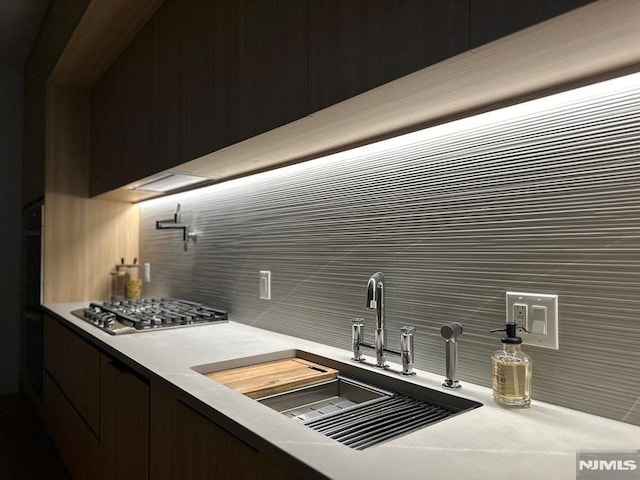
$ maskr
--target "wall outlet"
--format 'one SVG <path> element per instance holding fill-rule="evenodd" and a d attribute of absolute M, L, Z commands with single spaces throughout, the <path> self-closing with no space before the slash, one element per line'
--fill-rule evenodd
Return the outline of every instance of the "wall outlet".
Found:
<path fill-rule="evenodd" d="M 149 263 L 144 263 L 144 282 L 149 283 L 151 280 L 151 264 Z"/>
<path fill-rule="evenodd" d="M 528 305 L 523 303 L 513 303 L 513 321 L 520 327 L 527 328 L 528 318 Z"/>
<path fill-rule="evenodd" d="M 559 350 L 558 327 L 558 296 L 551 294 L 543 294 L 516 292 L 506 292 L 506 323 L 515 323 L 525 330 L 519 330 L 518 334 L 522 339 L 524 344 Z"/>
<path fill-rule="evenodd" d="M 260 271 L 260 296 L 259 294 L 260 299 L 265 299 L 270 300 L 271 296 L 271 271 Z"/>

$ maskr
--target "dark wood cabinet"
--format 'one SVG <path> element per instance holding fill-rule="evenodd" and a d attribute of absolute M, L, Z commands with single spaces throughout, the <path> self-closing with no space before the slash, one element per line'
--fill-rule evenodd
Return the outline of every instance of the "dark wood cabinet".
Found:
<path fill-rule="evenodd" d="M 300 472 L 278 460 L 259 451 L 218 424 L 203 415 L 191 406 L 170 387 L 164 383 L 154 382 L 151 385 L 151 451 L 150 460 L 152 480 L 172 480 L 178 478 L 187 478 L 191 480 L 225 479 L 282 480 L 297 480 L 316 477 L 313 472 Z"/>
<path fill-rule="evenodd" d="M 173 78 L 181 92 L 178 102 L 182 102 L 184 123 L 182 127 L 176 122 L 174 126 L 183 132 L 185 158 L 196 158 L 238 141 L 241 137 L 239 122 L 238 99 L 238 52 L 239 48 L 238 31 L 238 2 L 213 1 L 189 2 L 184 21 L 189 25 L 187 35 L 183 37 L 182 44 L 174 55 L 183 55 L 183 78 Z M 184 2 L 178 4 L 176 8 L 184 8 Z M 172 138 L 172 142 L 178 142 L 179 138 Z M 180 105 L 175 105 L 171 108 L 180 109 Z M 169 65 L 174 62 L 170 58 Z M 173 75 L 181 75 L 177 71 Z"/>
<path fill-rule="evenodd" d="M 310 0 L 309 90 L 311 111 L 316 111 L 465 51 L 469 46 L 468 2 L 464 0 L 454 0 L 445 2 L 424 0 L 367 0 L 344 2 L 329 0 Z"/>
<path fill-rule="evenodd" d="M 275 0 L 268 2 L 249 0 L 237 2 L 199 0 L 188 2 L 167 0 L 121 56 L 94 87 L 91 96 L 91 194 L 95 195 L 199 157 L 308 115 L 307 64 L 307 34 L 308 14 L 306 1 Z"/>
<path fill-rule="evenodd" d="M 75 480 L 91 480 L 99 477 L 100 467 L 100 355 L 93 347 L 52 317 L 44 314 L 44 358 L 43 401 L 46 426 L 67 468 Z"/>
<path fill-rule="evenodd" d="M 158 123 L 157 116 L 165 113 L 153 108 L 155 74 L 153 70 L 147 72 L 146 63 L 153 64 L 155 58 L 151 49 L 151 30 L 146 27 L 138 35 L 135 41 L 107 71 L 100 80 L 99 87 L 92 90 L 90 100 L 91 117 L 90 126 L 90 179 L 89 192 L 94 194 L 96 186 L 116 184 L 126 178 L 141 177 L 150 169 L 159 168 L 162 162 L 156 159 L 156 153 L 167 149 L 155 149 L 154 138 L 164 141 L 160 131 L 153 130 Z"/>
<path fill-rule="evenodd" d="M 94 480 L 100 478 L 100 449 L 99 440 L 89 428 L 81 416 L 69 401 L 65 394 L 52 378 L 49 373 L 45 373 L 43 382 L 45 409 L 45 422 L 49 433 L 66 467 L 74 480 Z"/>
<path fill-rule="evenodd" d="M 198 158 L 304 117 L 312 113 L 498 38 L 585 4 L 591 0 L 525 0 L 516 4 L 507 0 L 269 0 L 195 0 L 187 2 L 167 0 L 91 91 L 91 196 L 103 193 Z"/>
<path fill-rule="evenodd" d="M 102 479 L 143 480 L 149 477 L 149 388 L 148 381 L 123 364 L 103 354 L 91 344 L 50 316 L 46 315 L 44 335 L 44 391 L 43 400 L 47 427 L 66 465 L 74 479 Z"/>
<path fill-rule="evenodd" d="M 371 87 L 368 72 L 368 46 L 367 23 L 369 7 L 367 1 L 357 0 L 346 2 L 327 0 L 310 0 L 309 7 L 309 86 L 310 110 L 316 111 L 361 93 Z"/>
<path fill-rule="evenodd" d="M 463 52 L 469 47 L 467 0 L 452 0 L 444 2 L 429 0 L 406 0 L 401 2 L 390 0 L 378 0 L 370 3 L 371 12 L 368 24 L 369 48 L 368 61 L 371 81 L 373 85 L 378 86 Z"/>
<path fill-rule="evenodd" d="M 75 410 L 97 437 L 100 432 L 100 353 L 88 343 L 50 316 L 44 314 L 44 330 L 43 337 L 44 359 L 44 369 L 64 394 Z M 45 396 L 45 405 L 47 400 Z"/>
<path fill-rule="evenodd" d="M 239 45 L 238 52 L 238 99 L 239 125 L 242 139 L 246 139 L 301 118 L 309 113 L 308 100 L 308 10 L 307 0 L 273 0 L 268 2 L 252 0 L 239 1 L 238 32 Z"/>
<path fill-rule="evenodd" d="M 566 12 L 592 2 L 593 0 L 522 0 L 515 2 L 508 0 L 469 0 L 470 33 L 470 48 L 474 48 Z"/>
<path fill-rule="evenodd" d="M 129 367 L 120 362 L 102 354 L 100 375 L 101 389 L 101 407 L 100 411 L 101 431 L 100 439 L 101 479 L 142 480 L 149 479 L 149 382 L 140 376 Z"/>
<path fill-rule="evenodd" d="M 93 480 L 111 479 L 130 480 L 187 478 L 191 480 L 217 478 L 298 480 L 304 478 L 314 478 L 316 474 L 302 466 L 293 466 L 249 444 L 189 405 L 187 396 L 163 381 L 150 381 L 129 366 L 105 353 L 48 314 L 45 318 L 44 344 L 45 348 L 44 407 L 46 426 L 73 478 Z"/>
<path fill-rule="evenodd" d="M 257 478 L 248 474 L 257 466 L 258 451 L 252 447 L 236 438 L 189 406 L 176 396 L 170 388 L 154 383 L 152 387 L 151 408 L 151 480 L 183 478 L 194 480 L 217 478 Z"/>
<path fill-rule="evenodd" d="M 124 113 L 122 112 L 119 102 L 123 95 L 122 74 L 122 66 L 114 64 L 101 79 L 101 88 L 93 91 L 91 97 L 91 109 L 90 132 L 91 151 L 90 182 L 89 191 L 92 192 L 94 184 L 108 184 L 114 182 L 121 171 L 125 168 L 124 157 L 124 140 L 123 135 L 114 135 L 114 129 L 118 126 L 122 127 Z M 94 169 L 94 165 L 101 165 L 100 169 Z"/>
<path fill-rule="evenodd" d="M 182 2 L 167 0 L 92 91 L 91 193 L 95 195 L 183 163 L 299 119 L 313 112 L 468 49 L 467 1 L 433 2 L 422 0 L 378 0 L 343 2 L 323 0 L 243 0 L 238 2 L 204 1 Z"/>

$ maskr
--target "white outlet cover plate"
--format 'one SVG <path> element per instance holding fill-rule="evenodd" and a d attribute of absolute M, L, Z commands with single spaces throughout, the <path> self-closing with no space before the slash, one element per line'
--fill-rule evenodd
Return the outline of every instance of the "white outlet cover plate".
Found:
<path fill-rule="evenodd" d="M 271 299 L 271 271 L 260 271 L 260 294 L 259 298 L 269 300 Z"/>
<path fill-rule="evenodd" d="M 517 292 L 512 292 L 508 291 L 506 294 L 506 323 L 516 322 L 514 314 L 514 305 L 527 305 L 527 324 L 524 326 L 531 334 L 519 329 L 518 334 L 522 339 L 524 345 L 529 345 L 558 350 L 559 349 L 558 328 L 558 295 L 552 294 L 544 294 Z M 532 310 L 537 307 L 539 312 L 543 312 L 542 307 L 546 308 L 546 334 L 533 333 L 533 320 Z"/>

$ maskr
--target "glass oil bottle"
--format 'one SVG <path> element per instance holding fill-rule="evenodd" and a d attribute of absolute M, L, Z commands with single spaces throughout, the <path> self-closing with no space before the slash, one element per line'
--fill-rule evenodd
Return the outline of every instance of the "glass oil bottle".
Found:
<path fill-rule="evenodd" d="M 499 405 L 510 408 L 529 408 L 531 400 L 532 362 L 530 357 L 521 350 L 522 338 L 516 335 L 516 323 L 506 323 L 505 329 L 493 330 L 491 332 L 505 331 L 506 335 L 501 338 L 503 348 L 494 352 L 492 357 L 493 377 L 493 400 Z"/>

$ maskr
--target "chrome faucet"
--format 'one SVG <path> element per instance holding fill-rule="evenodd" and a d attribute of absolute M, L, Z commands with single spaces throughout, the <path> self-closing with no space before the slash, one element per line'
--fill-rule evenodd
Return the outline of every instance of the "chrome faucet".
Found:
<path fill-rule="evenodd" d="M 387 366 L 385 352 L 386 342 L 384 292 L 385 281 L 382 272 L 377 272 L 369 278 L 367 286 L 367 303 L 366 308 L 376 310 L 376 327 L 374 341 L 376 356 L 376 366 L 383 368 Z"/>
<path fill-rule="evenodd" d="M 384 297 L 385 283 L 384 276 L 381 272 L 377 272 L 369 278 L 367 285 L 367 301 L 366 308 L 376 310 L 376 326 L 373 345 L 364 341 L 364 318 L 352 318 L 352 336 L 353 360 L 364 361 L 361 347 L 366 347 L 374 349 L 376 354 L 376 366 L 380 368 L 387 368 L 386 353 L 391 353 L 400 356 L 402 361 L 402 373 L 406 375 L 414 375 L 413 368 L 414 353 L 413 342 L 414 326 L 404 326 L 400 329 L 402 333 L 401 340 L 402 347 L 400 351 L 389 348 L 386 344 Z"/>

